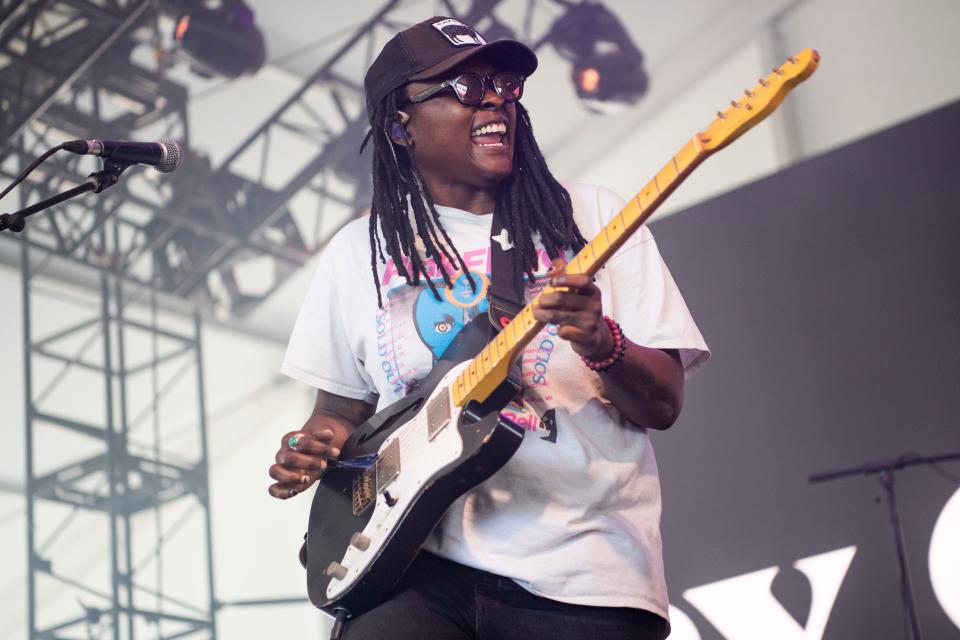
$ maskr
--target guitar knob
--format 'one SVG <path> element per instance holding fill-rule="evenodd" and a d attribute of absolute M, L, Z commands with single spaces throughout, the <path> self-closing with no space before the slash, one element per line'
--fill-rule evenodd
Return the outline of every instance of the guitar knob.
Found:
<path fill-rule="evenodd" d="M 396 505 L 398 501 L 398 498 L 394 496 L 388 491 L 384 491 L 383 494 L 386 503 L 390 508 Z"/>
<path fill-rule="evenodd" d="M 360 550 L 360 551 L 364 551 L 369 548 L 371 541 L 369 537 L 359 532 L 355 532 L 351 537 L 350 541 L 350 545 Z"/>
<path fill-rule="evenodd" d="M 334 561 L 329 564 L 324 573 L 335 580 L 341 580 L 347 576 L 347 568 L 338 562 Z"/>

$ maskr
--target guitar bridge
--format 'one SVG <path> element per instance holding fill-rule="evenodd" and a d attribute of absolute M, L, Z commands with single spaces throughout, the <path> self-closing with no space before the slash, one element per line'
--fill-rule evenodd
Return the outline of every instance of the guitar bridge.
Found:
<path fill-rule="evenodd" d="M 372 467 L 367 469 L 353 480 L 352 495 L 352 506 L 354 515 L 359 517 L 376 499 L 376 495 L 383 492 L 399 475 L 401 468 L 399 440 L 395 439 L 381 452 Z"/>
<path fill-rule="evenodd" d="M 353 483 L 352 500 L 353 514 L 357 516 L 361 515 L 374 500 L 376 495 L 375 491 L 374 476 L 368 471 L 366 471 L 354 479 Z"/>

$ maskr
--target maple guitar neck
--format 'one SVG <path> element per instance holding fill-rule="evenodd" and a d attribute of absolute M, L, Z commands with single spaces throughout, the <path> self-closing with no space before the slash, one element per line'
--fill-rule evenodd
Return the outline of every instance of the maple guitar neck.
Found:
<path fill-rule="evenodd" d="M 805 49 L 763 78 L 738 101 L 732 101 L 727 109 L 718 113 L 716 118 L 707 129 L 694 135 L 660 170 L 565 267 L 564 273 L 594 275 L 644 223 L 695 168 L 711 155 L 729 144 L 774 111 L 789 91 L 812 74 L 817 68 L 820 58 L 814 49 Z M 472 400 L 484 401 L 506 377 L 510 367 L 525 345 L 543 328 L 544 324 L 533 317 L 533 310 L 540 296 L 557 290 L 548 285 L 507 324 L 504 328 L 470 363 L 457 378 L 452 387 L 454 403 L 461 407 Z"/>

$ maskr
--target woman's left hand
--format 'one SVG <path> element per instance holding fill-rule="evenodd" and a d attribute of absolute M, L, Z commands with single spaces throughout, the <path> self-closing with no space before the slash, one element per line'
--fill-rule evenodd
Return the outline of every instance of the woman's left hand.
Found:
<path fill-rule="evenodd" d="M 533 308 L 533 315 L 539 321 L 558 325 L 557 335 L 568 342 L 577 354 L 588 358 L 601 360 L 609 356 L 614 348 L 614 338 L 607 323 L 603 320 L 601 293 L 590 275 L 578 274 L 565 274 L 561 271 L 565 265 L 562 261 L 555 261 L 553 268 L 546 274 L 550 276 L 549 285 L 560 290 L 541 294 Z"/>

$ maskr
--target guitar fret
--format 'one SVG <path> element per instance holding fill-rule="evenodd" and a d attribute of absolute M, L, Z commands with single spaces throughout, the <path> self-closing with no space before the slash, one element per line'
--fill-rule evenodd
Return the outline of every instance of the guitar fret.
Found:
<path fill-rule="evenodd" d="M 698 138 L 693 136 L 674 157 L 675 162 L 680 166 L 678 173 L 682 174 L 688 170 L 696 159 L 699 151 Z"/>
<path fill-rule="evenodd" d="M 507 349 L 505 340 L 501 331 L 500 333 L 495 341 L 496 349 L 495 348 L 496 354 L 495 358 L 498 363 L 509 358 L 509 350 Z"/>
<path fill-rule="evenodd" d="M 656 183 L 658 188 L 658 192 L 662 193 L 664 191 L 669 189 L 673 184 L 678 176 L 678 172 L 676 168 L 674 158 L 671 159 L 660 171 L 655 178 Z"/>
<path fill-rule="evenodd" d="M 616 214 L 611 220 L 611 221 L 606 228 L 618 238 L 621 236 L 626 225 L 621 211 Z"/>
<path fill-rule="evenodd" d="M 468 366 L 466 370 L 468 377 L 468 384 L 471 389 L 476 387 L 478 379 L 475 362 L 471 362 Z"/>
<path fill-rule="evenodd" d="M 646 186 L 637 197 L 637 201 L 640 206 L 641 210 L 647 210 L 654 204 L 660 192 L 656 184 L 656 179 L 652 180 Z"/>
<path fill-rule="evenodd" d="M 581 266 L 579 273 L 590 273 L 596 261 L 596 257 L 594 253 L 593 248 L 589 242 L 583 248 L 578 255 Z"/>
<path fill-rule="evenodd" d="M 493 368 L 493 364 L 491 359 L 491 355 L 488 348 L 484 348 L 481 353 L 482 361 L 484 370 L 484 374 L 489 374 Z"/>
<path fill-rule="evenodd" d="M 584 273 L 587 269 L 586 265 L 583 262 L 583 257 L 582 252 L 576 255 L 566 267 L 564 271 L 571 273 Z"/>
<path fill-rule="evenodd" d="M 609 225 L 603 228 L 603 236 L 607 245 L 607 252 L 611 253 L 616 249 L 614 244 L 617 239 L 616 238 L 612 240 L 610 237 L 609 229 Z"/>
<path fill-rule="evenodd" d="M 508 342 L 511 346 L 517 343 L 517 338 L 516 334 L 517 328 L 517 324 L 515 321 L 511 321 L 507 326 L 505 332 L 507 335 Z"/>
<path fill-rule="evenodd" d="M 601 231 L 590 243 L 593 247 L 594 254 L 602 260 L 606 258 L 606 253 L 610 246 L 609 240 L 607 236 L 606 228 L 604 227 Z"/>
<path fill-rule="evenodd" d="M 499 353 L 498 358 L 507 357 L 509 352 L 509 348 L 507 343 L 507 339 L 503 332 L 502 332 L 497 335 L 495 343 L 497 345 Z"/>

